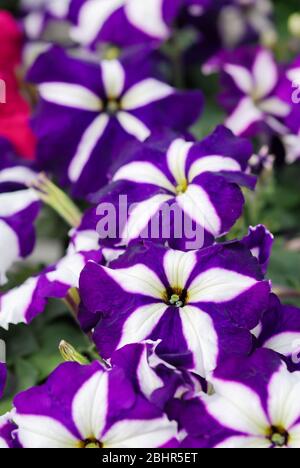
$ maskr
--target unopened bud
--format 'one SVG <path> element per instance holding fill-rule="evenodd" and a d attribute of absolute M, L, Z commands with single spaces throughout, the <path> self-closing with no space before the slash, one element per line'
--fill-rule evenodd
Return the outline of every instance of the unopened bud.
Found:
<path fill-rule="evenodd" d="M 77 351 L 72 345 L 65 341 L 61 341 L 59 345 L 59 350 L 62 357 L 66 362 L 74 362 L 78 363 L 82 365 L 86 365 L 90 363 L 89 362 L 87 358 L 86 358 Z"/>
<path fill-rule="evenodd" d="M 299 38 L 300 38 L 300 13 L 294 13 L 289 17 L 288 24 L 288 28 L 291 34 L 296 37 Z"/>

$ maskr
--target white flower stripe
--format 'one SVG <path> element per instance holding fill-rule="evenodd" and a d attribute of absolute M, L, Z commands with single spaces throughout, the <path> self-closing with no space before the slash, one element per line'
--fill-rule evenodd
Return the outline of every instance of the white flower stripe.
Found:
<path fill-rule="evenodd" d="M 103 106 L 102 102 L 99 97 L 87 88 L 80 85 L 61 82 L 46 82 L 38 86 L 40 95 L 43 99 L 56 105 L 94 112 L 101 111 Z"/>

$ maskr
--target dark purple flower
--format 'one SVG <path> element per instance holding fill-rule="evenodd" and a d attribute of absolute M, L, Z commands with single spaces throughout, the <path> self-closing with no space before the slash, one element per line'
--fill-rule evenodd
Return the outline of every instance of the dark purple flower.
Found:
<path fill-rule="evenodd" d="M 243 238 L 241 242 L 249 249 L 250 249 L 253 255 L 257 258 L 264 274 L 267 271 L 274 241 L 274 236 L 267 229 L 264 225 L 257 225 L 259 226 L 249 228 L 249 232 L 247 236 Z"/>
<path fill-rule="evenodd" d="M 24 13 L 23 25 L 27 37 L 32 41 L 42 39 L 48 27 L 51 23 L 52 27 L 51 32 L 54 32 L 53 24 L 55 21 L 55 27 L 61 31 L 61 26 L 62 22 L 67 20 L 69 13 L 69 9 L 71 0 L 22 0 L 21 8 Z"/>
<path fill-rule="evenodd" d="M 16 430 L 16 426 L 12 421 L 12 417 L 13 417 L 12 413 L 7 413 L 6 415 L 0 416 L 0 449 L 19 448 L 18 442 L 14 439 L 14 431 Z"/>
<path fill-rule="evenodd" d="M 13 157 L 11 153 L 11 149 L 3 139 L 0 143 L 1 160 L 0 165 L 0 285 L 4 284 L 7 279 L 6 274 L 15 262 L 30 255 L 35 245 L 35 234 L 34 223 L 39 213 L 40 205 L 39 199 L 33 190 L 26 187 L 34 180 L 36 175 L 27 165 Z"/>
<path fill-rule="evenodd" d="M 93 313 L 95 322 L 99 321 L 94 333 L 94 339 L 100 354 L 105 358 L 109 358 L 115 350 L 129 344 L 149 339 L 163 341 L 157 349 L 161 357 L 176 366 L 184 367 L 206 377 L 224 357 L 237 353 L 246 354 L 250 352 L 252 347 L 252 339 L 250 331 L 257 326 L 264 311 L 268 307 L 270 284 L 263 277 L 256 260 L 246 248 L 240 244 L 218 245 L 198 251 L 185 252 L 170 250 L 151 243 L 141 243 L 128 248 L 126 253 L 107 268 L 92 262 L 88 263 L 80 277 L 80 293 L 84 308 L 89 315 L 89 321 Z"/>
<path fill-rule="evenodd" d="M 300 369 L 300 357 L 300 309 L 296 307 L 283 305 L 275 295 L 271 295 L 269 308 L 263 315 L 261 322 L 256 332 L 258 346 L 270 349 L 277 352 L 285 361 L 291 370 Z"/>
<path fill-rule="evenodd" d="M 284 121 L 291 111 L 291 92 L 290 85 L 285 75 L 283 68 L 278 65 L 272 53 L 268 49 L 251 47 L 238 49 L 231 53 L 223 53 L 206 65 L 205 71 L 222 70 L 223 85 L 226 90 L 219 99 L 229 114 L 226 124 L 236 135 L 252 136 L 264 131 L 285 135 L 286 129 Z"/>
<path fill-rule="evenodd" d="M 138 393 L 121 368 L 105 369 L 98 361 L 88 366 L 82 366 L 76 363 L 66 363 L 57 368 L 44 385 L 36 387 L 18 395 L 15 399 L 15 413 L 13 418 L 18 427 L 16 434 L 23 448 L 149 448 L 178 447 L 176 422 L 171 422 L 164 413 Z"/>
<path fill-rule="evenodd" d="M 71 32 L 72 39 L 81 44 L 87 46 L 95 46 L 99 43 L 112 43 L 121 46 L 127 46 L 149 42 L 161 42 L 167 40 L 171 34 L 171 27 L 182 5 L 182 0 L 102 0 L 98 1 L 90 0 L 72 0 L 70 7 L 70 14 L 69 16 L 75 25 Z"/>
<path fill-rule="evenodd" d="M 290 92 L 293 105 L 292 111 L 286 119 L 285 123 L 288 128 L 286 134 L 282 138 L 283 143 L 286 151 L 286 159 L 287 163 L 293 163 L 300 158 L 300 57 L 288 68 L 287 75 L 289 81 L 291 85 L 291 90 Z"/>
<path fill-rule="evenodd" d="M 191 398 L 206 388 L 206 383 L 197 376 L 182 369 L 177 368 L 171 365 L 162 359 L 157 352 L 157 348 L 161 342 L 144 341 L 145 342 L 128 345 L 114 352 L 110 361 L 110 363 L 113 367 L 117 366 L 122 368 L 127 376 L 131 378 L 137 390 L 143 394 L 146 398 L 159 407 L 163 408 L 168 401 L 173 397 L 184 399 Z"/>
<path fill-rule="evenodd" d="M 300 372 L 289 373 L 286 367 L 277 354 L 267 350 L 259 350 L 249 358 L 238 358 L 227 361 L 215 372 L 211 382 L 215 392 L 209 396 L 205 395 L 187 402 L 175 402 L 171 408 L 171 414 L 177 417 L 189 436 L 183 441 L 183 447 L 218 448 L 300 448 L 300 406 L 299 401 L 300 379 Z"/>
<path fill-rule="evenodd" d="M 108 238 L 107 245 L 127 246 L 133 239 L 144 238 L 162 242 L 168 242 L 170 246 L 183 250 L 197 249 L 211 244 L 230 230 L 242 213 L 244 198 L 239 186 L 243 185 L 252 189 L 255 185 L 256 179 L 246 174 L 249 159 L 252 154 L 252 146 L 248 141 L 236 138 L 230 131 L 223 127 L 218 127 L 214 133 L 199 143 L 190 142 L 171 133 L 161 134 L 149 139 L 146 143 L 133 145 L 128 150 L 123 152 L 123 157 L 115 163 L 111 173 L 112 182 L 92 198 L 98 203 L 98 208 L 86 215 L 94 224 L 94 228 L 104 242 Z M 116 214 L 111 220 L 107 219 L 106 207 L 110 206 Z M 107 222 L 112 225 L 111 233 L 107 227 Z M 127 208 L 123 204 L 126 196 Z"/>
<path fill-rule="evenodd" d="M 43 312 L 49 298 L 65 298 L 71 288 L 78 288 L 80 274 L 87 262 L 91 260 L 99 263 L 102 259 L 102 253 L 99 247 L 99 240 L 97 235 L 93 235 L 90 231 L 78 231 L 71 231 L 71 241 L 65 256 L 57 263 L 44 269 L 39 275 L 27 279 L 22 285 L 8 291 L 0 296 L 0 326 L 8 330 L 10 324 L 29 323 L 39 314 Z M 72 303 L 72 297 L 69 298 Z"/>
<path fill-rule="evenodd" d="M 58 173 L 64 183 L 72 184 L 74 194 L 80 196 L 95 192 L 101 188 L 106 181 L 107 170 L 114 157 L 118 155 L 128 141 L 144 141 L 156 127 L 166 125 L 178 131 L 185 130 L 195 122 L 202 110 L 202 97 L 200 92 L 180 92 L 154 77 L 145 54 L 126 55 L 122 60 L 105 60 L 100 63 L 81 60 L 70 56 L 61 49 L 54 47 L 39 58 L 29 73 L 29 79 L 38 85 L 41 101 L 34 122 L 34 126 L 38 139 L 38 160 L 44 168 L 53 170 Z"/>

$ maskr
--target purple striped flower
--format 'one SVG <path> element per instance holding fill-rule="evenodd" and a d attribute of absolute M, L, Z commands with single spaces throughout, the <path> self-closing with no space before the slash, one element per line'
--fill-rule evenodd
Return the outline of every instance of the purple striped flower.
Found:
<path fill-rule="evenodd" d="M 49 298 L 66 298 L 72 301 L 72 297 L 68 298 L 68 291 L 73 288 L 78 288 L 80 274 L 87 262 L 91 260 L 99 263 L 102 259 L 102 254 L 98 244 L 98 236 L 92 237 L 90 232 L 72 232 L 72 239 L 68 250 L 65 256 L 58 263 L 47 268 L 38 275 L 34 277 L 30 277 L 25 283 L 3 294 L 0 298 L 0 327 L 8 329 L 10 324 L 29 323 L 39 314 L 43 312 Z"/>
<path fill-rule="evenodd" d="M 228 112 L 229 116 L 226 121 L 226 126 L 238 135 L 253 136 L 263 131 L 282 134 L 286 132 L 284 121 L 291 111 L 291 89 L 283 69 L 277 63 L 271 52 L 267 49 L 250 47 L 239 49 L 232 53 L 221 54 L 217 60 L 212 60 L 210 65 L 206 65 L 206 71 L 218 69 L 222 69 L 222 75 L 225 91 L 220 98 L 221 103 Z"/>
<path fill-rule="evenodd" d="M 274 241 L 274 237 L 267 228 L 263 225 L 257 225 L 259 226 L 249 228 L 249 232 L 247 236 L 243 238 L 241 242 L 249 249 L 250 249 L 253 256 L 257 258 L 264 274 L 267 272 L 268 267 L 272 251 Z"/>
<path fill-rule="evenodd" d="M 300 158 L 300 111 L 299 107 L 300 103 L 300 58 L 298 58 L 289 68 L 287 72 L 287 77 L 291 84 L 291 98 L 293 103 L 293 107 L 292 111 L 286 120 L 286 124 L 288 128 L 287 134 L 282 137 L 286 152 L 286 161 L 289 163 L 293 163 Z"/>
<path fill-rule="evenodd" d="M 69 9 L 71 0 L 47 0 L 41 1 L 33 0 L 22 0 L 22 9 L 26 14 L 23 21 L 24 29 L 27 36 L 30 40 L 34 40 L 41 39 L 46 31 L 49 24 L 57 21 L 56 27 L 63 21 L 67 20 L 69 13 Z M 53 36 L 53 27 L 50 32 Z"/>
<path fill-rule="evenodd" d="M 75 363 L 67 363 L 60 366 L 49 378 L 46 384 L 29 390 L 17 396 L 14 402 L 16 410 L 14 420 L 18 427 L 17 432 L 18 439 L 24 448 L 150 448 L 177 447 L 177 424 L 168 420 L 167 416 L 138 393 L 121 368 L 115 368 L 111 370 L 104 369 L 100 363 L 96 362 L 85 367 Z"/>
<path fill-rule="evenodd" d="M 171 247 L 186 250 L 194 249 L 211 244 L 230 230 L 242 213 L 244 198 L 239 186 L 244 185 L 252 189 L 255 185 L 255 178 L 246 174 L 249 159 L 252 154 L 252 146 L 248 141 L 236 138 L 230 131 L 223 127 L 218 127 L 214 133 L 199 143 L 193 143 L 169 133 L 152 137 L 143 145 L 138 144 L 123 152 L 123 158 L 115 164 L 111 174 L 112 182 L 93 198 L 99 204 L 96 213 L 89 213 L 94 220 L 94 225 L 102 239 L 109 238 L 108 243 L 120 246 L 128 245 L 133 239 L 144 238 L 164 242 L 168 241 Z M 102 224 L 107 225 L 107 211 L 99 208 L 107 206 L 113 207 L 117 214 L 115 223 L 118 229 L 113 229 L 107 234 L 101 231 Z M 123 197 L 127 197 L 128 210 L 124 209 Z M 124 221 L 121 225 L 119 219 Z"/>
<path fill-rule="evenodd" d="M 29 73 L 29 79 L 38 85 L 41 101 L 34 123 L 34 127 L 39 140 L 38 149 L 38 159 L 44 168 L 56 171 L 65 183 L 72 184 L 75 194 L 82 196 L 99 190 L 107 180 L 106 175 L 108 167 L 115 155 L 119 154 L 128 141 L 144 141 L 156 127 L 166 125 L 178 131 L 185 130 L 197 120 L 202 108 L 202 97 L 200 92 L 180 92 L 163 82 L 153 77 L 151 63 L 145 53 L 126 56 L 122 61 L 108 60 L 97 63 L 82 60 L 70 56 L 61 49 L 54 47 L 39 58 Z"/>
<path fill-rule="evenodd" d="M 36 173 L 33 169 L 31 163 L 27 163 L 16 155 L 14 150 L 8 140 L 0 138 L 0 155 L 1 153 L 0 162 L 0 193 L 11 192 L 24 189 L 31 185 L 36 177 Z"/>
<path fill-rule="evenodd" d="M 5 414 L 7 415 L 0 416 L 0 449 L 19 448 L 18 446 L 18 442 L 14 439 L 13 434 L 16 428 L 15 424 L 12 421 L 12 414 L 10 413 Z"/>
<path fill-rule="evenodd" d="M 33 181 L 35 174 L 30 168 L 17 161 L 15 163 L 11 157 L 9 148 L 5 142 L 1 141 L 0 144 L 1 160 L 0 165 L 0 285 L 5 283 L 7 279 L 6 274 L 15 262 L 30 255 L 33 249 L 35 242 L 35 234 L 34 223 L 38 215 L 40 207 L 39 200 L 33 190 L 26 188 Z"/>
<path fill-rule="evenodd" d="M 232 49 L 244 43 L 257 42 L 272 45 L 276 42 L 277 35 L 273 20 L 273 12 L 274 8 L 270 0 L 221 0 L 220 5 L 219 27 L 224 46 Z"/>
<path fill-rule="evenodd" d="M 157 351 L 160 342 L 145 341 L 145 342 L 128 345 L 114 352 L 110 362 L 113 367 L 117 366 L 122 368 L 127 376 L 131 378 L 137 390 L 142 393 L 145 397 L 157 406 L 163 408 L 168 401 L 173 397 L 184 399 L 192 397 L 207 388 L 206 383 L 197 376 L 182 369 L 178 369 L 161 359 Z"/>
<path fill-rule="evenodd" d="M 300 369 L 300 309 L 296 307 L 290 306 L 282 305 L 279 300 L 275 295 L 271 295 L 270 304 L 268 309 L 263 315 L 261 323 L 257 329 L 256 333 L 258 346 L 270 349 L 281 355 L 291 370 Z"/>
<path fill-rule="evenodd" d="M 289 373 L 285 365 L 276 354 L 268 350 L 260 350 L 250 357 L 243 359 L 239 358 L 230 360 L 216 371 L 212 380 L 215 393 L 211 396 L 204 396 L 189 402 L 176 402 L 173 406 L 172 412 L 178 416 L 181 424 L 189 435 L 183 443 L 183 447 L 221 448 L 300 448 L 300 405 L 299 401 L 300 381 L 300 372 Z"/>
<path fill-rule="evenodd" d="M 250 331 L 257 326 L 262 315 L 268 304 L 270 285 L 265 281 L 256 260 L 247 249 L 240 244 L 218 245 L 198 251 L 184 252 L 165 249 L 152 243 L 141 243 L 128 248 L 126 253 L 107 268 L 90 261 L 81 274 L 80 283 L 80 293 L 84 308 L 90 320 L 94 314 L 94 322 L 99 321 L 94 333 L 94 340 L 102 357 L 109 358 L 115 350 L 129 344 L 149 339 L 163 341 L 157 349 L 161 357 L 176 366 L 184 367 L 206 377 L 224 357 L 233 354 L 247 354 L 252 348 L 252 337 Z"/>
<path fill-rule="evenodd" d="M 300 125 L 299 128 L 296 133 L 289 133 L 283 136 L 282 139 L 286 154 L 286 162 L 290 164 L 294 163 L 300 159 Z M 297 108 L 297 110 L 292 115 L 292 119 L 296 122 L 300 122 L 300 113 Z"/>
<path fill-rule="evenodd" d="M 159 42 L 167 40 L 171 33 L 171 26 L 182 4 L 182 0 L 97 0 L 72 0 L 70 10 L 70 17 L 75 24 L 71 32 L 71 37 L 77 42 L 86 46 L 95 46 L 98 42 L 107 43 L 112 43 L 121 46 L 127 46 L 149 42 Z"/>

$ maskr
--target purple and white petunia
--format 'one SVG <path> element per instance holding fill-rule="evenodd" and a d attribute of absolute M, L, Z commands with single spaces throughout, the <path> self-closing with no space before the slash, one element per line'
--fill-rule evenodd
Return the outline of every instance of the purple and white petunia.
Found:
<path fill-rule="evenodd" d="M 221 103 L 230 114 L 226 121 L 226 126 L 238 135 L 251 136 L 266 130 L 280 134 L 286 134 L 286 128 L 283 122 L 291 111 L 290 86 L 283 69 L 277 64 L 272 52 L 266 48 L 240 48 L 232 53 L 222 54 L 205 67 L 206 72 L 218 69 L 222 69 L 223 84 L 226 90 L 220 97 Z"/>
<path fill-rule="evenodd" d="M 29 73 L 29 80 L 37 84 L 41 100 L 34 122 L 34 128 L 39 140 L 38 149 L 38 159 L 44 168 L 56 171 L 65 183 L 72 184 L 75 196 L 80 196 L 95 192 L 101 188 L 107 180 L 106 176 L 107 170 L 112 160 L 128 141 L 144 141 L 156 127 L 167 125 L 177 131 L 184 131 L 196 121 L 202 109 L 202 96 L 200 92 L 180 92 L 153 76 L 152 60 L 144 56 L 146 52 L 127 55 L 120 60 L 105 60 L 100 63 L 87 61 L 72 57 L 58 47 L 54 47 L 39 58 Z"/>
<path fill-rule="evenodd" d="M 18 427 L 16 434 L 21 446 L 26 448 L 169 448 L 177 447 L 177 424 L 168 420 L 167 416 L 154 405 L 148 402 L 134 387 L 122 369 L 116 367 L 111 370 L 106 370 L 98 361 L 90 365 L 82 366 L 76 363 L 66 363 L 57 368 L 44 385 L 29 390 L 17 396 L 14 401 L 15 409 L 14 421 Z"/>
<path fill-rule="evenodd" d="M 6 142 L 1 139 L 0 146 L 1 157 L 0 166 L 0 271 L 0 285 L 4 284 L 7 280 L 7 273 L 13 264 L 19 260 L 26 257 L 31 254 L 35 243 L 35 234 L 34 223 L 38 215 L 40 207 L 39 199 L 33 190 L 26 187 L 34 180 L 35 174 L 31 169 L 20 162 L 15 162 L 11 159 L 10 150 Z"/>
<path fill-rule="evenodd" d="M 109 362 L 114 367 L 116 366 L 122 368 L 127 376 L 131 378 L 138 391 L 142 393 L 146 398 L 156 405 L 162 408 L 173 397 L 182 399 L 191 398 L 195 395 L 207 389 L 205 381 L 193 374 L 182 369 L 178 369 L 160 358 L 156 350 L 160 342 L 145 341 L 145 342 L 128 345 L 114 352 Z"/>
<path fill-rule="evenodd" d="M 240 185 L 255 188 L 256 179 L 246 174 L 249 159 L 252 154 L 252 145 L 247 141 L 236 137 L 224 127 L 218 127 L 214 133 L 199 143 L 193 143 L 177 136 L 170 132 L 153 136 L 143 144 L 132 145 L 128 151 L 124 151 L 121 159 L 115 163 L 111 175 L 112 182 L 94 197 L 98 205 L 97 210 L 88 214 L 94 218 L 94 227 L 103 240 L 110 244 L 126 247 L 133 239 L 144 238 L 168 243 L 171 247 L 183 250 L 197 249 L 211 244 L 230 230 L 242 213 L 244 201 Z M 106 206 L 114 207 L 116 220 L 123 220 L 115 229 L 101 229 L 101 225 L 108 226 Z M 124 196 L 126 196 L 127 210 L 124 205 Z"/>
<path fill-rule="evenodd" d="M 72 0 L 70 8 L 70 18 L 75 24 L 71 32 L 71 36 L 73 40 L 85 46 L 95 46 L 99 43 L 111 43 L 120 46 L 127 46 L 149 42 L 161 42 L 167 40 L 171 34 L 171 26 L 179 11 L 182 4 L 182 0 L 81 0 Z"/>
<path fill-rule="evenodd" d="M 296 134 L 290 133 L 282 137 L 282 142 L 283 142 L 286 154 L 286 161 L 289 165 L 294 163 L 300 159 L 300 127 L 299 125 L 299 130 Z M 300 120 L 300 112 L 296 112 L 298 113 L 294 116 L 296 117 L 299 122 Z"/>
<path fill-rule="evenodd" d="M 293 103 L 293 107 L 292 111 L 286 120 L 286 124 L 288 128 L 287 134 L 283 136 L 282 140 L 285 147 L 286 153 L 286 161 L 289 163 L 293 163 L 300 158 L 300 111 L 299 107 L 300 103 L 300 59 L 298 58 L 289 68 L 287 72 L 287 77 L 291 85 L 291 99 Z"/>
<path fill-rule="evenodd" d="M 300 309 L 296 307 L 290 306 L 282 305 L 279 300 L 275 295 L 271 295 L 269 308 L 263 315 L 261 323 L 257 330 L 257 346 L 270 349 L 278 353 L 284 359 L 290 370 L 300 370 L 300 357 Z"/>
<path fill-rule="evenodd" d="M 290 373 L 277 354 L 267 350 L 259 350 L 248 358 L 238 358 L 230 360 L 222 365 L 215 373 L 211 381 L 215 392 L 212 396 L 203 396 L 188 402 L 174 402 L 171 414 L 177 414 L 181 424 L 189 435 L 183 442 L 183 447 L 214 448 L 300 448 L 300 405 L 299 401 L 300 381 L 300 372 Z"/>
<path fill-rule="evenodd" d="M 0 449 L 6 449 L 19 448 L 18 442 L 13 438 L 13 434 L 16 428 L 15 424 L 12 421 L 12 413 L 8 413 L 0 417 Z"/>
<path fill-rule="evenodd" d="M 231 51 L 246 44 L 260 43 L 270 47 L 275 46 L 277 39 L 277 33 L 273 19 L 273 6 L 271 0 L 185 0 L 187 14 L 182 18 L 184 25 L 191 24 L 196 32 L 198 32 L 198 39 L 189 50 L 186 58 L 193 63 L 205 63 L 217 54 L 227 51 Z"/>
<path fill-rule="evenodd" d="M 27 37 L 31 40 L 41 39 L 44 34 L 47 30 L 47 26 L 52 22 L 57 21 L 56 28 L 58 25 L 60 20 L 60 27 L 62 21 L 66 21 L 68 17 L 71 0 L 22 0 L 21 7 L 25 14 L 23 22 L 24 28 Z"/>
<path fill-rule="evenodd" d="M 251 42 L 258 39 L 262 43 L 269 45 L 273 45 L 277 39 L 277 35 L 273 20 L 273 12 L 274 8 L 270 0 L 221 0 L 220 14 L 218 19 L 218 23 L 222 39 L 223 45 L 231 49 L 246 42 Z"/>
<path fill-rule="evenodd" d="M 94 252 L 99 252 L 100 248 L 102 253 L 103 258 L 101 263 L 108 265 L 117 258 L 125 252 L 125 249 L 112 246 L 113 247 L 103 247 L 100 239 L 98 234 L 93 226 L 94 218 L 92 214 L 91 215 L 89 209 L 86 214 L 83 218 L 81 226 L 80 225 L 78 229 L 74 229 L 70 234 L 71 235 L 68 253 L 87 252 L 89 255 Z"/>
<path fill-rule="evenodd" d="M 11 192 L 24 189 L 30 186 L 36 177 L 36 173 L 31 166 L 30 163 L 28 164 L 23 160 L 16 156 L 15 152 L 8 140 L 4 139 L 0 137 L 0 193 Z"/>
<path fill-rule="evenodd" d="M 298 57 L 292 64 L 289 68 L 287 72 L 287 76 L 290 81 L 292 82 L 294 89 L 298 89 L 298 95 L 299 97 L 300 78 L 300 57 Z"/>
<path fill-rule="evenodd" d="M 98 244 L 98 237 L 91 235 L 90 231 L 77 232 L 71 231 L 71 241 L 67 253 L 60 261 L 44 270 L 38 275 L 30 278 L 21 285 L 8 291 L 0 296 L 0 328 L 8 329 L 10 324 L 29 323 L 39 314 L 43 312 L 48 299 L 51 298 L 66 298 L 72 307 L 79 304 L 73 304 L 72 294 L 68 297 L 68 292 L 73 288 L 78 288 L 80 274 L 87 262 L 91 260 L 99 263 L 102 259 L 102 254 Z"/>
<path fill-rule="evenodd" d="M 80 278 L 80 294 L 83 305 L 80 319 L 84 320 L 84 309 L 88 315 L 89 321 L 94 314 L 94 323 L 92 328 L 99 322 L 94 331 L 94 340 L 101 356 L 106 359 L 111 357 L 114 351 L 126 345 L 149 339 L 162 341 L 156 350 L 161 357 L 177 367 L 184 367 L 205 378 L 226 357 L 235 353 L 246 354 L 251 351 L 253 338 L 250 331 L 257 326 L 264 311 L 268 307 L 270 286 L 264 279 L 257 261 L 247 249 L 239 243 L 224 245 L 218 245 L 198 251 L 185 252 L 172 250 L 150 243 L 138 243 L 128 248 L 126 253 L 107 268 L 90 261 L 83 271 Z"/>
<path fill-rule="evenodd" d="M 247 236 L 243 238 L 241 242 L 249 249 L 251 250 L 252 255 L 258 259 L 259 263 L 264 274 L 267 272 L 268 267 L 272 251 L 274 241 L 274 237 L 272 233 L 263 225 L 257 225 L 259 226 L 249 228 L 249 231 Z"/>

